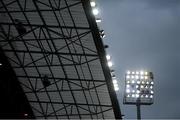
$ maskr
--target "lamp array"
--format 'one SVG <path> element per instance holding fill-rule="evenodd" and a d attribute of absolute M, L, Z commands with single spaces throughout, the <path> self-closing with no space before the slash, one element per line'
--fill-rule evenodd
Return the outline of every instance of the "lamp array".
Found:
<path fill-rule="evenodd" d="M 137 99 L 137 98 L 144 99 L 153 99 L 154 91 L 153 89 L 154 85 L 153 77 L 152 72 L 142 71 L 127 71 L 125 78 L 126 80 L 125 92 L 125 96 L 126 98 L 130 98 Z"/>

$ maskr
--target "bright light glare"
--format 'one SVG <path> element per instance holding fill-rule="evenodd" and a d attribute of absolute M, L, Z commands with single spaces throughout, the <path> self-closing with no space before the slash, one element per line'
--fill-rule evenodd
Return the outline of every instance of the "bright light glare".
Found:
<path fill-rule="evenodd" d="M 113 83 L 116 84 L 117 84 L 117 80 L 113 80 Z"/>
<path fill-rule="evenodd" d="M 148 95 L 144 96 L 147 98 L 148 98 Z"/>
<path fill-rule="evenodd" d="M 135 92 L 139 94 L 141 92 L 138 90 Z"/>
<path fill-rule="evenodd" d="M 98 15 L 99 13 L 98 9 L 96 8 L 95 7 L 92 11 L 94 15 Z"/>
<path fill-rule="evenodd" d="M 132 90 L 133 93 L 135 93 L 135 90 Z"/>
<path fill-rule="evenodd" d="M 97 4 L 93 1 L 91 2 L 90 3 L 91 7 L 95 7 L 96 5 Z"/>
<path fill-rule="evenodd" d="M 99 23 L 103 20 L 100 19 L 96 19 L 96 22 Z"/>
<path fill-rule="evenodd" d="M 145 79 L 148 79 L 148 76 L 145 76 Z"/>
<path fill-rule="evenodd" d="M 134 79 L 134 76 L 131 76 L 132 79 Z"/>
<path fill-rule="evenodd" d="M 134 93 L 133 95 L 132 93 L 132 97 L 135 97 Z"/>
<path fill-rule="evenodd" d="M 128 71 L 127 70 L 127 74 L 130 74 L 132 72 Z"/>
<path fill-rule="evenodd" d="M 139 73 L 137 70 L 136 72 L 137 76 Z"/>
<path fill-rule="evenodd" d="M 134 70 L 133 72 L 132 70 L 132 74 L 135 74 Z"/>
<path fill-rule="evenodd" d="M 118 91 L 119 89 L 119 87 L 116 87 L 114 86 L 115 91 Z"/>
<path fill-rule="evenodd" d="M 152 94 L 155 92 L 151 91 L 151 95 Z"/>
<path fill-rule="evenodd" d="M 153 95 L 150 95 L 150 98 L 153 98 Z"/>
<path fill-rule="evenodd" d="M 140 86 L 136 85 L 136 89 L 137 88 Z"/>
<path fill-rule="evenodd" d="M 148 75 L 148 72 L 145 72 L 145 75 Z"/>
<path fill-rule="evenodd" d="M 110 61 L 108 61 L 108 66 L 111 67 L 113 66 L 113 63 Z"/>
<path fill-rule="evenodd" d="M 144 80 L 143 82 L 142 80 L 142 84 L 145 84 Z"/>
<path fill-rule="evenodd" d="M 136 75 L 136 77 L 135 75 L 136 79 L 139 79 L 139 76 Z"/>
<path fill-rule="evenodd" d="M 127 96 L 128 97 L 130 97 L 129 93 Z"/>
<path fill-rule="evenodd" d="M 146 84 L 149 84 L 149 82 L 146 82 Z"/>
<path fill-rule="evenodd" d="M 128 79 L 131 77 L 128 75 L 125 77 Z"/>
<path fill-rule="evenodd" d="M 126 93 L 130 93 L 130 89 L 128 89 L 127 88 Z"/>
<path fill-rule="evenodd" d="M 137 99 L 139 96 L 139 94 L 136 94 Z"/>
<path fill-rule="evenodd" d="M 140 74 L 143 75 L 144 73 L 144 71 L 141 71 Z"/>
<path fill-rule="evenodd" d="M 153 86 L 150 86 L 151 89 L 153 89 Z"/>
<path fill-rule="evenodd" d="M 144 88 L 143 84 L 142 86 L 141 84 L 141 88 Z"/>
<path fill-rule="evenodd" d="M 144 79 L 144 76 L 141 76 L 141 79 Z"/>
<path fill-rule="evenodd" d="M 137 84 L 140 84 L 140 81 L 137 81 Z"/>
<path fill-rule="evenodd" d="M 110 55 L 106 55 L 106 59 L 109 61 L 111 58 L 111 56 Z"/>
<path fill-rule="evenodd" d="M 153 85 L 154 83 L 152 80 L 151 84 Z"/>
<path fill-rule="evenodd" d="M 128 88 L 131 86 L 128 84 L 125 86 Z"/>
<path fill-rule="evenodd" d="M 133 79 L 132 81 L 133 85 L 135 82 Z"/>
<path fill-rule="evenodd" d="M 0 67 L 2 64 L 3 63 L 0 63 Z"/>

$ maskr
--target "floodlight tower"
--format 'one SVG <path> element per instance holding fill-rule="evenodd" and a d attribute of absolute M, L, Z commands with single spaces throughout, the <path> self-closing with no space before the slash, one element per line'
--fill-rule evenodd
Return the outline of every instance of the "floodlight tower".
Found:
<path fill-rule="evenodd" d="M 153 86 L 154 88 L 153 74 L 152 72 L 142 71 L 127 71 L 127 73 L 125 75 L 125 88 L 124 99 L 123 103 L 125 104 L 129 104 L 136 105 L 137 107 L 137 119 L 140 120 L 141 118 L 140 106 L 143 105 L 149 105 L 153 104 L 153 99 L 154 91 Z"/>

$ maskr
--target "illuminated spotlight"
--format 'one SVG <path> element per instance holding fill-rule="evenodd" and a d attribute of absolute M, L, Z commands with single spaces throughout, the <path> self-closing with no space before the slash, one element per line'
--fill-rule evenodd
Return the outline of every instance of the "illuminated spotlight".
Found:
<path fill-rule="evenodd" d="M 108 66 L 111 67 L 113 66 L 113 63 L 110 61 L 108 61 Z"/>
<path fill-rule="evenodd" d="M 143 84 L 142 86 L 141 84 L 141 88 L 144 88 Z"/>
<path fill-rule="evenodd" d="M 134 70 L 133 72 L 132 70 L 132 74 L 135 74 Z"/>
<path fill-rule="evenodd" d="M 133 79 L 132 81 L 133 85 L 135 82 Z"/>
<path fill-rule="evenodd" d="M 111 58 L 111 56 L 110 55 L 106 55 L 106 59 L 109 61 Z"/>
<path fill-rule="evenodd" d="M 139 79 L 139 76 L 137 75 L 134 77 L 137 79 Z"/>
<path fill-rule="evenodd" d="M 140 84 L 140 81 L 138 79 L 137 84 Z"/>
<path fill-rule="evenodd" d="M 128 84 L 125 86 L 128 88 L 131 86 Z"/>
<path fill-rule="evenodd" d="M 145 84 L 144 80 L 143 82 L 142 80 L 142 84 Z"/>
<path fill-rule="evenodd" d="M 144 76 L 139 77 L 142 79 L 144 79 Z"/>
<path fill-rule="evenodd" d="M 146 84 L 149 84 L 149 82 L 146 82 Z"/>
<path fill-rule="evenodd" d="M 90 3 L 91 7 L 95 7 L 96 5 L 95 1 L 91 1 Z"/>
<path fill-rule="evenodd" d="M 150 89 L 153 89 L 153 86 L 150 86 Z"/>
<path fill-rule="evenodd" d="M 141 95 L 141 99 L 142 98 L 145 96 Z"/>
<path fill-rule="evenodd" d="M 134 76 L 131 76 L 132 79 L 134 79 Z"/>
<path fill-rule="evenodd" d="M 144 96 L 147 98 L 148 98 L 148 95 Z"/>
<path fill-rule="evenodd" d="M 150 98 L 153 98 L 153 95 L 150 95 Z"/>
<path fill-rule="evenodd" d="M 136 74 L 139 75 L 139 73 L 140 72 L 136 71 Z"/>
<path fill-rule="evenodd" d="M 132 72 L 128 71 L 127 70 L 127 74 L 130 74 Z"/>
<path fill-rule="evenodd" d="M 126 89 L 126 93 L 130 93 L 130 89 Z"/>
<path fill-rule="evenodd" d="M 141 92 L 138 90 L 135 92 L 139 94 Z"/>
<path fill-rule="evenodd" d="M 0 63 L 0 66 L 2 66 L 2 63 Z"/>
<path fill-rule="evenodd" d="M 144 75 L 144 71 L 140 71 L 140 74 L 143 75 Z"/>
<path fill-rule="evenodd" d="M 151 95 L 152 94 L 155 92 L 151 91 Z"/>
<path fill-rule="evenodd" d="M 114 90 L 117 91 L 119 90 L 119 87 L 118 86 L 114 86 Z"/>
<path fill-rule="evenodd" d="M 145 76 L 146 81 L 148 78 L 148 76 Z"/>
<path fill-rule="evenodd" d="M 133 93 L 135 93 L 135 90 L 132 90 Z"/>
<path fill-rule="evenodd" d="M 154 83 L 152 80 L 151 84 L 153 85 Z"/>
<path fill-rule="evenodd" d="M 97 8 L 93 8 L 92 12 L 93 12 L 94 15 L 98 15 L 99 14 L 99 10 Z"/>
<path fill-rule="evenodd" d="M 130 97 L 129 93 L 127 96 L 128 97 Z"/>
<path fill-rule="evenodd" d="M 136 94 L 137 99 L 139 96 L 139 94 Z"/>
<path fill-rule="evenodd" d="M 128 75 L 125 77 L 128 79 L 131 77 Z"/>
<path fill-rule="evenodd" d="M 145 72 L 145 75 L 148 75 L 148 72 Z"/>
<path fill-rule="evenodd" d="M 116 84 L 117 84 L 117 80 L 113 80 L 113 83 Z"/>
<path fill-rule="evenodd" d="M 136 85 L 136 89 L 137 88 L 140 86 Z"/>
<path fill-rule="evenodd" d="M 130 83 L 129 79 L 127 82 L 128 83 Z"/>
<path fill-rule="evenodd" d="M 144 87 L 147 89 L 148 89 L 148 86 Z"/>
<path fill-rule="evenodd" d="M 100 18 L 96 18 L 96 22 L 99 23 L 102 21 Z"/>
<path fill-rule="evenodd" d="M 132 97 L 135 97 L 135 94 L 132 94 Z"/>

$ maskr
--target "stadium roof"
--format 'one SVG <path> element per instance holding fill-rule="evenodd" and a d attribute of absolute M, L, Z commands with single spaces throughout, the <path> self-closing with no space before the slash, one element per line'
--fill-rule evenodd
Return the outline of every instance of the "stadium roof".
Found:
<path fill-rule="evenodd" d="M 95 19 L 91 11 L 91 7 L 89 1 L 85 0 L 7 0 L 0 0 L 0 45 L 8 58 L 11 65 L 14 70 L 19 81 L 25 93 L 33 111 L 35 118 L 54 118 L 58 119 L 85 118 L 106 118 L 104 119 L 113 118 L 121 118 L 120 110 L 116 95 L 113 86 L 110 70 L 107 64 L 106 55 L 104 48 Z"/>

